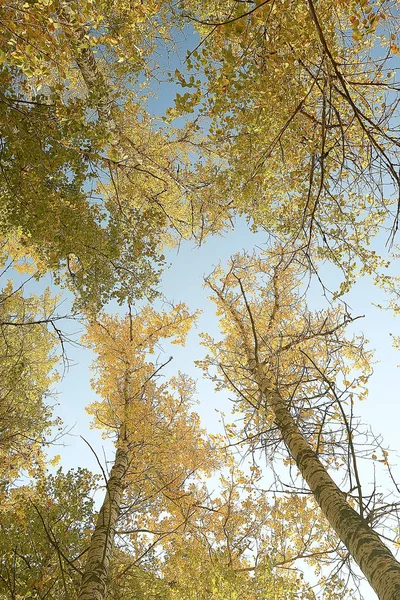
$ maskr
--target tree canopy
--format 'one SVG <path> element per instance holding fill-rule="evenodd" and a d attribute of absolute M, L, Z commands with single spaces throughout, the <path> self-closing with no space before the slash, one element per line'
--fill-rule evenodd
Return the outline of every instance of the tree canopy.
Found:
<path fill-rule="evenodd" d="M 399 2 L 395 0 L 243 0 L 186 2 L 121 0 L 6 0 L 0 7 L 0 337 L 0 600 L 127 600 L 350 599 L 364 597 L 367 581 L 381 600 L 400 598 L 399 484 L 393 466 L 394 457 L 378 435 L 358 418 L 359 402 L 366 399 L 373 376 L 374 357 L 347 296 L 365 277 L 388 293 L 388 306 L 398 313 L 397 231 L 400 211 L 398 61 Z M 75 469 L 55 468 L 69 450 L 56 403 L 68 404 L 68 397 L 57 398 L 60 358 L 68 359 L 70 340 L 93 359 L 92 399 L 78 395 L 110 451 L 106 459 L 87 433 L 78 443 L 90 448 L 97 472 L 77 463 Z M 214 303 L 219 325 L 200 315 L 200 291 L 192 289 L 190 307 L 164 287 L 173 250 L 190 253 L 189 270 L 209 240 L 229 238 L 239 222 L 263 244 L 204 266 L 206 287 Z M 174 344 L 184 348 L 185 364 L 195 362 L 214 386 L 207 405 L 218 410 L 221 392 L 233 407 L 211 434 L 196 412 L 197 393 L 204 385 L 173 362 Z M 79 371 L 73 366 L 62 375 L 66 381 Z M 315 308 L 317 294 L 324 305 Z"/>

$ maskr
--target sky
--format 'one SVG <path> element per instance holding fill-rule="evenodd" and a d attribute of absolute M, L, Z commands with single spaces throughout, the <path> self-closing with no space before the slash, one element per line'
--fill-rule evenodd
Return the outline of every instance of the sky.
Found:
<path fill-rule="evenodd" d="M 252 251 L 255 246 L 262 247 L 265 242 L 265 234 L 252 234 L 244 221 L 239 221 L 233 232 L 223 237 L 210 238 L 201 248 L 195 248 L 191 242 L 184 242 L 178 251 L 172 251 L 167 254 L 168 269 L 162 278 L 162 292 L 168 300 L 176 302 L 183 301 L 192 309 L 202 309 L 197 325 L 190 333 L 185 348 L 165 343 L 160 345 L 166 357 L 173 356 L 173 360 L 164 370 L 166 378 L 175 374 L 180 370 L 197 380 L 198 403 L 195 407 L 201 418 L 202 425 L 211 433 L 222 432 L 219 410 L 225 412 L 228 421 L 232 405 L 226 393 L 216 393 L 211 382 L 203 378 L 200 370 L 194 366 L 194 361 L 202 358 L 204 350 L 199 344 L 199 333 L 204 330 L 218 338 L 218 322 L 213 304 L 208 298 L 208 292 L 203 286 L 203 277 L 211 272 L 219 262 L 225 263 L 233 253 L 243 250 Z M 376 434 L 382 434 L 387 445 L 394 449 L 399 449 L 398 425 L 400 421 L 399 382 L 399 372 L 400 354 L 392 348 L 390 334 L 400 333 L 398 321 L 388 312 L 374 307 L 370 302 L 379 302 L 379 292 L 368 279 L 364 277 L 346 297 L 353 315 L 366 315 L 352 326 L 355 333 L 363 332 L 370 341 L 370 347 L 376 348 L 376 362 L 370 384 L 370 394 L 368 399 L 356 407 L 356 412 L 364 423 L 370 424 Z M 103 440 L 99 431 L 90 428 L 90 418 L 85 411 L 85 406 L 96 398 L 90 386 L 90 365 L 93 355 L 86 348 L 72 347 L 67 350 L 72 364 L 57 388 L 59 393 L 56 413 L 61 416 L 67 429 L 72 428 L 71 432 L 62 439 L 64 447 L 52 448 L 51 453 L 60 453 L 62 468 L 86 467 L 95 472 L 99 472 L 98 459 L 105 466 L 107 460 L 112 461 L 114 452 L 112 443 L 108 440 Z M 315 285 L 309 300 L 310 307 L 317 309 L 324 305 L 322 291 Z M 363 593 L 364 600 L 375 600 L 375 595 L 366 584 Z M 319 273 L 328 282 L 333 279 L 329 265 Z M 362 474 L 366 479 L 365 483 L 373 483 L 371 472 L 361 467 Z M 393 472 L 400 481 L 400 468 L 396 466 Z M 80 436 L 84 437 L 96 452 L 97 458 L 89 447 Z M 101 500 L 103 492 L 99 492 L 97 502 Z"/>
<path fill-rule="evenodd" d="M 229 410 L 231 404 L 223 394 L 216 395 L 210 382 L 204 380 L 193 362 L 201 357 L 203 351 L 199 346 L 198 332 L 207 331 L 212 335 L 218 335 L 218 322 L 214 313 L 214 306 L 207 298 L 207 292 L 203 287 L 203 277 L 211 272 L 220 261 L 226 262 L 233 253 L 262 246 L 267 242 L 265 233 L 252 233 L 243 219 L 238 219 L 233 231 L 223 236 L 209 238 L 199 249 L 190 242 L 183 242 L 177 250 L 172 250 L 166 255 L 169 266 L 162 277 L 161 290 L 167 299 L 174 302 L 185 301 L 191 309 L 202 309 L 196 328 L 191 332 L 185 349 L 165 344 L 166 352 L 171 351 L 175 358 L 166 370 L 166 376 L 180 370 L 192 375 L 198 382 L 197 386 L 200 402 L 197 408 L 207 429 L 218 430 L 218 416 L 215 409 Z M 384 435 L 387 444 L 395 448 L 399 441 L 396 424 L 400 417 L 400 406 L 397 381 L 400 356 L 392 347 L 391 334 L 400 334 L 398 321 L 387 311 L 380 310 L 371 304 L 384 301 L 382 293 L 365 276 L 344 299 L 350 305 L 353 316 L 363 314 L 364 318 L 356 322 L 353 327 L 355 331 L 362 331 L 376 350 L 376 362 L 373 376 L 370 382 L 370 398 L 359 407 L 359 413 L 363 421 L 370 424 L 376 432 Z M 91 389 L 89 371 L 92 355 L 87 349 L 70 347 L 68 351 L 71 367 L 58 387 L 58 412 L 65 422 L 67 428 L 73 427 L 69 436 L 70 450 L 64 456 L 65 466 L 73 466 L 84 457 L 94 469 L 96 460 L 79 436 L 97 440 L 96 446 L 105 442 L 98 440 L 98 432 L 88 430 L 90 420 L 83 408 L 95 397 Z M 159 48 L 157 59 L 162 71 L 167 66 L 172 73 L 176 69 L 185 70 L 183 57 L 198 44 L 199 39 L 189 27 L 182 34 L 175 30 L 177 52 L 167 57 L 163 48 Z M 180 86 L 166 81 L 161 77 L 151 85 L 147 105 L 151 114 L 161 117 L 172 103 L 175 93 L 181 91 Z M 308 300 L 310 308 L 323 308 L 326 304 L 319 286 L 312 286 Z M 320 274 L 328 286 L 335 287 L 336 275 L 330 265 L 324 265 Z M 385 238 L 377 240 L 377 250 L 385 252 Z"/>
<path fill-rule="evenodd" d="M 199 249 L 190 242 L 183 242 L 178 250 L 170 250 L 166 256 L 169 267 L 163 275 L 161 288 L 164 295 L 170 301 L 187 303 L 189 308 L 202 310 L 197 325 L 190 333 L 185 348 L 163 344 L 166 358 L 172 353 L 173 360 L 165 369 L 165 375 L 169 376 L 181 371 L 190 375 L 197 380 L 198 405 L 196 409 L 200 415 L 203 426 L 211 433 L 221 431 L 219 410 L 229 414 L 232 406 L 227 394 L 214 392 L 212 383 L 202 378 L 200 370 L 194 366 L 194 361 L 202 358 L 205 352 L 199 344 L 199 332 L 206 331 L 211 335 L 218 336 L 218 324 L 213 303 L 208 300 L 208 292 L 203 286 L 203 279 L 221 260 L 224 264 L 233 253 L 243 250 L 252 251 L 255 246 L 261 247 L 267 242 L 265 233 L 251 233 L 245 221 L 238 219 L 233 231 L 224 236 L 209 238 Z M 370 394 L 368 400 L 356 407 L 362 421 L 371 425 L 376 434 L 382 434 L 386 444 L 394 449 L 399 448 L 400 398 L 399 364 L 400 354 L 392 348 L 391 334 L 400 334 L 399 321 L 393 318 L 392 313 L 375 308 L 371 302 L 380 302 L 381 295 L 369 279 L 365 278 L 358 282 L 346 299 L 352 310 L 352 315 L 366 315 L 352 326 L 355 331 L 362 332 L 370 341 L 370 346 L 376 349 L 376 362 L 370 384 Z M 113 458 L 113 444 L 108 440 L 102 439 L 100 432 L 90 428 L 90 419 L 84 408 L 96 397 L 90 385 L 90 365 L 94 355 L 88 350 L 79 346 L 68 346 L 67 350 L 70 366 L 54 389 L 55 415 L 62 417 L 67 434 L 50 450 L 50 454 L 60 454 L 62 468 L 86 467 L 95 472 L 99 472 L 98 459 L 104 465 Z M 149 109 L 158 116 L 163 115 L 178 87 L 166 83 L 153 86 L 158 98 L 151 97 L 148 102 Z M 317 286 L 313 286 L 309 301 L 311 308 L 320 308 L 325 304 L 322 292 Z M 198 39 L 188 31 L 180 43 L 183 51 L 196 45 Z M 335 277 L 330 267 L 321 267 L 320 275 L 329 284 Z M 171 70 L 182 67 L 182 60 L 173 56 L 170 65 Z M 377 597 L 367 588 L 364 594 L 365 600 L 373 600 Z M 66 324 L 67 330 L 78 330 L 77 324 Z M 400 469 L 397 465 L 394 472 L 400 482 Z M 96 453 L 96 457 L 82 438 L 87 440 Z M 65 307 L 68 308 L 69 301 L 67 293 Z M 161 49 L 160 62 L 165 59 Z"/>
<path fill-rule="evenodd" d="M 183 242 L 178 250 L 172 250 L 165 255 L 168 267 L 163 276 L 160 287 L 166 300 L 174 303 L 185 302 L 193 312 L 198 309 L 202 311 L 195 326 L 189 334 L 187 344 L 183 347 L 165 342 L 160 345 L 165 357 L 173 356 L 173 361 L 162 370 L 167 378 L 180 371 L 189 374 L 197 380 L 197 392 L 199 403 L 196 408 L 202 419 L 203 424 L 209 432 L 214 433 L 221 430 L 216 409 L 229 412 L 231 404 L 225 394 L 216 394 L 211 383 L 203 379 L 201 371 L 194 365 L 194 361 L 203 358 L 205 351 L 199 344 L 199 332 L 206 331 L 218 337 L 218 320 L 215 314 L 214 305 L 208 298 L 209 293 L 204 287 L 203 277 L 210 273 L 219 262 L 226 262 L 233 253 L 243 250 L 253 251 L 254 246 L 264 242 L 264 236 L 251 234 L 244 221 L 240 221 L 232 232 L 224 237 L 216 237 L 208 239 L 201 248 L 196 247 L 190 242 Z M 63 420 L 67 429 L 73 428 L 69 434 L 62 440 L 62 444 L 68 444 L 68 452 L 55 446 L 51 452 L 62 454 L 62 465 L 66 468 L 72 468 L 78 464 L 98 471 L 96 460 L 90 449 L 79 436 L 84 436 L 92 446 L 98 448 L 99 455 L 103 456 L 102 446 L 112 453 L 112 445 L 104 443 L 97 430 L 90 430 L 90 419 L 85 410 L 85 406 L 96 398 L 95 394 L 90 385 L 90 366 L 94 356 L 90 350 L 79 346 L 68 346 L 67 351 L 70 364 L 61 381 L 56 384 L 57 413 Z M 123 315 L 125 310 L 119 308 L 114 304 L 113 309 Z M 158 301 L 159 307 L 162 308 L 162 302 Z"/>
<path fill-rule="evenodd" d="M 198 404 L 194 407 L 201 417 L 202 426 L 210 433 L 222 432 L 219 410 L 227 415 L 228 422 L 232 406 L 227 393 L 215 392 L 212 383 L 204 378 L 193 362 L 204 357 L 204 350 L 199 344 L 199 332 L 205 331 L 218 338 L 218 323 L 214 305 L 208 298 L 208 292 L 203 285 L 203 278 L 221 261 L 225 264 L 233 253 L 262 246 L 265 242 L 265 234 L 251 234 L 243 221 L 239 221 L 233 232 L 223 238 L 215 237 L 208 240 L 200 249 L 187 242 L 182 244 L 179 250 L 167 254 L 168 269 L 164 274 L 162 282 L 163 293 L 168 300 L 175 302 L 183 301 L 193 310 L 202 310 L 197 323 L 190 333 L 185 348 L 161 342 L 161 349 L 166 357 L 173 356 L 173 360 L 163 371 L 166 377 L 176 374 L 178 370 L 190 375 L 197 381 Z M 385 444 L 395 450 L 399 448 L 400 403 L 399 398 L 399 372 L 400 354 L 392 348 L 390 334 L 400 334 L 398 321 L 389 313 L 375 307 L 370 303 L 379 301 L 379 294 L 369 279 L 365 279 L 358 282 L 346 299 L 352 310 L 353 315 L 365 314 L 363 319 L 356 321 L 353 328 L 356 333 L 362 332 L 370 341 L 370 347 L 376 348 L 376 362 L 370 384 L 370 394 L 368 399 L 356 407 L 356 412 L 364 423 L 371 425 L 375 434 L 383 434 Z M 49 449 L 50 457 L 58 453 L 61 457 L 60 465 L 66 470 L 80 466 L 97 473 L 101 471 L 97 461 L 109 469 L 115 452 L 111 440 L 104 440 L 98 430 L 90 428 L 90 419 L 84 408 L 97 398 L 90 385 L 90 365 L 93 358 L 92 352 L 80 346 L 66 346 L 70 365 L 62 380 L 55 385 L 57 406 L 54 413 L 62 418 L 67 433 L 57 444 Z M 316 286 L 309 299 L 310 306 L 316 309 L 323 307 L 324 301 L 321 291 Z M 366 584 L 363 593 L 364 600 L 375 600 L 375 595 Z M 400 480 L 399 461 L 396 452 L 394 475 Z M 77 325 L 66 322 L 65 330 L 79 332 Z M 372 483 L 371 472 L 361 469 L 367 483 Z M 101 502 L 104 493 L 101 489 L 96 496 L 97 504 Z M 329 278 L 329 266 L 325 275 Z M 324 270 L 319 274 L 324 278 Z"/>
<path fill-rule="evenodd" d="M 252 234 L 244 221 L 240 220 L 233 231 L 225 236 L 209 238 L 199 249 L 190 242 L 183 242 L 178 250 L 173 250 L 166 254 L 168 267 L 162 278 L 161 288 L 166 300 L 176 303 L 183 301 L 194 311 L 198 309 L 202 311 L 195 326 L 190 333 L 185 348 L 164 342 L 161 347 L 167 357 L 172 354 L 173 360 L 165 369 L 165 375 L 171 375 L 179 370 L 191 375 L 196 379 L 199 402 L 197 409 L 206 428 L 213 432 L 219 429 L 216 409 L 229 411 L 231 404 L 223 394 L 216 394 L 211 383 L 203 379 L 201 371 L 194 365 L 194 361 L 202 358 L 204 350 L 199 344 L 199 332 L 205 331 L 218 338 L 218 323 L 214 305 L 208 297 L 209 293 L 204 287 L 204 279 L 219 262 L 226 264 L 230 256 L 236 252 L 262 247 L 266 241 L 264 233 Z M 392 335 L 400 335 L 399 321 L 390 312 L 373 306 L 386 298 L 374 285 L 368 277 L 359 280 L 352 291 L 344 297 L 350 307 L 353 316 L 363 315 L 362 319 L 356 321 L 351 327 L 354 333 L 363 333 L 369 341 L 369 347 L 375 349 L 374 372 L 369 385 L 369 399 L 358 405 L 358 412 L 364 421 L 372 426 L 376 432 L 384 435 L 386 444 L 395 449 L 399 444 L 398 425 L 400 421 L 399 374 L 400 353 L 392 347 Z M 66 346 L 70 364 L 61 381 L 56 386 L 57 413 L 61 416 L 67 427 L 73 427 L 72 439 L 67 443 L 74 447 L 83 445 L 75 436 L 82 435 L 96 439 L 97 431 L 88 431 L 90 420 L 83 408 L 96 397 L 90 386 L 90 367 L 93 357 L 92 351 L 80 346 Z M 308 300 L 310 308 L 319 309 L 325 305 L 322 290 L 314 286 Z M 63 460 L 64 466 L 74 467 L 83 456 L 77 447 L 78 453 L 68 451 Z M 330 266 L 321 269 L 320 274 L 328 284 L 331 277 Z M 75 324 L 66 324 L 66 330 L 78 332 L 80 327 Z M 116 309 L 123 315 L 124 309 Z"/>

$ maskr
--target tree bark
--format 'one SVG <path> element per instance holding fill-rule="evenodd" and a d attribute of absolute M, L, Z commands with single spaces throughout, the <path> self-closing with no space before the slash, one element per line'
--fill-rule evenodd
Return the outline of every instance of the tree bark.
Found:
<path fill-rule="evenodd" d="M 124 477 L 128 468 L 128 458 L 127 443 L 124 439 L 117 449 L 115 460 L 107 484 L 107 492 L 102 506 L 99 512 L 94 532 L 92 536 L 78 598 L 80 600 L 102 600 L 106 598 L 107 581 L 109 574 L 110 562 L 114 545 L 115 532 L 120 511 Z"/>
<path fill-rule="evenodd" d="M 400 564 L 374 531 L 370 528 L 365 520 L 349 505 L 344 494 L 338 487 L 330 476 L 318 457 L 302 434 L 280 394 L 275 390 L 263 373 L 258 372 L 257 376 L 259 385 L 265 399 L 274 412 L 276 424 L 288 449 L 326 518 L 340 539 L 345 545 L 364 574 L 380 600 L 400 600 Z"/>

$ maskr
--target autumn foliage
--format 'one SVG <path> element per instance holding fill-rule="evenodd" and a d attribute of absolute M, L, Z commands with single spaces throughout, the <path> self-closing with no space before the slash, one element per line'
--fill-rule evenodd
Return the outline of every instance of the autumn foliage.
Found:
<path fill-rule="evenodd" d="M 0 600 L 128 600 L 340 599 L 362 597 L 367 581 L 381 600 L 400 598 L 399 531 L 399 489 L 388 448 L 356 417 L 358 403 L 366 399 L 374 358 L 365 338 L 357 332 L 346 295 L 364 275 L 387 293 L 387 307 L 399 313 L 396 245 L 400 200 L 398 110 L 399 0 L 245 0 L 172 2 L 168 0 L 6 0 L 0 7 L 0 337 Z M 227 264 L 205 265 L 206 283 L 220 323 L 198 333 L 204 356 L 189 356 L 216 386 L 212 404 L 218 409 L 218 391 L 230 395 L 232 415 L 221 415 L 220 433 L 208 434 L 196 410 L 196 383 L 163 347 L 191 347 L 200 308 L 163 297 L 172 248 L 184 252 L 190 242 L 195 250 L 213 236 L 228 236 L 238 222 L 263 238 L 263 247 L 233 255 Z M 93 356 L 92 379 L 93 401 L 80 400 L 111 450 L 107 458 L 85 438 L 78 442 L 91 448 L 98 474 L 78 464 L 76 470 L 55 469 L 67 454 L 65 428 L 57 412 L 59 380 L 75 376 L 68 370 L 70 342 Z M 312 310 L 316 285 L 324 297 L 324 307 Z M 374 486 L 369 485 L 361 464 L 372 465 Z M 391 489 L 383 494 L 376 478 Z"/>

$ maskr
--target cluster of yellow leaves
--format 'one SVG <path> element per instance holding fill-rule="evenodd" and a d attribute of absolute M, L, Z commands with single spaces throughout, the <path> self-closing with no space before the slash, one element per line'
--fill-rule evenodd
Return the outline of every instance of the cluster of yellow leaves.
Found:
<path fill-rule="evenodd" d="M 317 2 L 284 0 L 249 4 L 230 2 L 219 4 L 201 1 L 191 13 L 203 39 L 199 48 L 189 56 L 187 63 L 194 75 L 179 79 L 182 85 L 193 89 L 185 104 L 180 100 L 178 113 L 193 112 L 192 99 L 200 92 L 199 111 L 207 120 L 210 132 L 209 148 L 213 147 L 219 167 L 214 187 L 214 200 L 228 214 L 233 210 L 245 216 L 254 228 L 265 228 L 285 240 L 303 240 L 305 245 L 315 242 L 309 249 L 315 262 L 327 258 L 342 269 L 345 281 L 338 292 L 344 294 L 359 275 L 367 272 L 379 278 L 385 265 L 382 258 L 372 254 L 368 246 L 390 216 L 390 205 L 395 209 L 396 198 L 384 198 L 379 173 L 386 169 L 394 184 L 398 185 L 396 170 L 396 132 L 390 120 L 393 97 L 386 53 L 379 60 L 380 44 L 391 45 L 396 53 L 395 33 L 398 3 L 390 1 L 334 2 L 327 0 Z M 362 43 L 349 39 L 349 28 L 358 36 L 362 34 Z M 203 71 L 207 80 L 196 83 L 196 73 Z"/>
<path fill-rule="evenodd" d="M 80 83 L 81 77 L 72 59 L 71 53 L 70 36 L 74 35 L 72 28 L 83 28 L 85 32 L 85 44 L 104 58 L 104 65 L 111 62 L 118 67 L 114 71 L 114 77 L 138 75 L 139 71 L 143 69 L 143 60 L 154 47 L 154 36 L 168 31 L 168 26 L 160 25 L 157 29 L 154 17 L 158 14 L 166 22 L 165 13 L 169 8 L 169 3 L 149 1 L 145 6 L 139 2 L 128 2 L 110 3 L 99 0 L 83 0 L 78 3 L 61 0 L 41 0 L 37 2 L 8 2 L 2 6 L 0 13 L 3 26 L 0 39 L 0 63 L 17 68 L 25 77 L 20 84 L 25 91 L 40 91 L 43 87 L 62 91 L 67 81 L 74 94 L 84 93 L 85 87 Z M 74 13 L 74 24 L 67 23 L 62 12 L 65 5 Z M 125 62 L 129 63 L 125 68 L 120 65 Z"/>
<path fill-rule="evenodd" d="M 38 274 L 45 272 L 45 264 L 39 255 L 33 249 L 27 254 L 26 247 L 21 241 L 24 236 L 20 228 L 14 235 L 10 234 L 7 238 L 3 238 L 1 247 L 0 262 L 1 268 L 5 267 L 7 263 L 11 262 L 14 270 L 20 274 L 26 274 L 38 276 Z"/>
<path fill-rule="evenodd" d="M 98 321 L 89 324 L 85 339 L 97 356 L 94 364 L 95 376 L 92 385 L 102 399 L 88 406 L 88 412 L 94 415 L 94 424 L 120 439 L 126 439 L 130 458 L 130 467 L 124 481 L 126 502 L 136 507 L 124 517 L 124 529 L 132 531 L 131 542 L 138 552 L 146 545 L 147 537 L 141 537 L 136 531 L 169 531 L 182 526 L 189 516 L 196 492 L 196 481 L 199 473 L 210 473 L 219 463 L 221 458 L 218 451 L 214 449 L 201 428 L 198 415 L 191 411 L 195 384 L 189 377 L 179 374 L 162 383 L 157 382 L 160 366 L 154 358 L 161 340 L 168 339 L 177 344 L 183 344 L 196 315 L 190 314 L 185 305 L 179 304 L 167 312 L 157 312 L 150 306 L 146 306 L 135 315 L 130 314 L 123 319 L 103 314 Z"/>
<path fill-rule="evenodd" d="M 122 318 L 105 314 L 101 316 L 99 321 L 90 324 L 83 340 L 96 351 L 97 357 L 93 367 L 96 373 L 96 377 L 93 382 L 96 391 L 103 400 L 108 403 L 112 427 L 116 426 L 116 419 L 123 419 L 123 414 L 125 403 L 125 395 L 129 393 L 130 401 L 142 395 L 142 388 L 157 368 L 155 364 L 148 360 L 149 356 L 155 353 L 157 346 L 162 339 L 172 338 L 172 343 L 183 344 L 197 314 L 191 314 L 184 304 L 178 304 L 169 312 L 157 312 L 152 306 L 147 305 L 135 316 L 128 315 Z M 89 411 L 94 412 L 99 407 L 92 407 Z"/>
<path fill-rule="evenodd" d="M 35 479 L 28 484 L 12 489 L 2 501 L 0 513 L 0 544 L 2 556 L 0 567 L 0 596 L 26 599 L 47 596 L 58 597 L 63 595 L 67 588 L 72 597 L 79 583 L 80 555 L 87 545 L 93 520 L 93 501 L 91 496 L 97 480 L 88 471 L 79 468 L 64 474 L 61 470 L 52 475 L 43 470 L 38 470 Z M 60 563 L 60 553 L 70 558 L 70 562 Z"/>
<path fill-rule="evenodd" d="M 183 598 L 189 600 L 224 599 L 235 600 L 241 598 L 251 600 L 265 597 L 288 600 L 293 597 L 313 598 L 313 591 L 303 580 L 301 573 L 289 567 L 296 565 L 296 560 L 312 556 L 314 552 L 328 555 L 334 541 L 328 536 L 324 522 L 319 520 L 312 502 L 305 498 L 290 495 L 270 502 L 266 494 L 246 487 L 247 477 L 234 465 L 227 469 L 226 476 L 221 476 L 219 495 L 205 499 L 181 535 L 169 540 L 165 545 L 165 555 L 160 568 L 164 580 L 170 583 L 170 597 L 175 600 Z M 328 596 L 332 600 L 338 598 L 334 595 Z"/>
<path fill-rule="evenodd" d="M 46 438 L 55 422 L 52 418 L 52 409 L 46 402 L 46 394 L 50 386 L 57 378 L 57 373 L 53 370 L 58 358 L 55 353 L 56 336 L 49 332 L 45 320 L 51 318 L 55 303 L 48 290 L 41 296 L 24 297 L 20 290 L 14 290 L 10 281 L 0 294 L 0 354 L 1 358 L 0 413 L 0 476 L 3 488 L 18 477 L 21 469 L 29 471 L 41 464 Z"/>
<path fill-rule="evenodd" d="M 257 255 L 235 255 L 225 274 L 219 269 L 208 279 L 224 336 L 222 341 L 213 341 L 210 336 L 204 335 L 203 342 L 210 354 L 200 365 L 206 370 L 216 367 L 218 373 L 212 376 L 218 388 L 227 388 L 238 395 L 238 409 L 244 418 L 242 426 L 235 435 L 249 437 L 272 426 L 274 416 L 262 398 L 252 372 L 258 364 L 269 381 L 291 405 L 300 425 L 307 423 L 309 442 L 321 452 L 329 453 L 334 435 L 329 427 L 342 423 L 341 408 L 337 398 L 338 393 L 343 403 L 353 402 L 353 396 L 363 400 L 367 393 L 366 386 L 370 373 L 371 352 L 366 350 L 363 339 L 356 336 L 347 340 L 344 333 L 349 317 L 340 307 L 313 313 L 306 306 L 302 280 L 307 270 L 289 249 L 274 248 Z M 340 459 L 332 458 L 336 466 L 340 466 Z"/>

